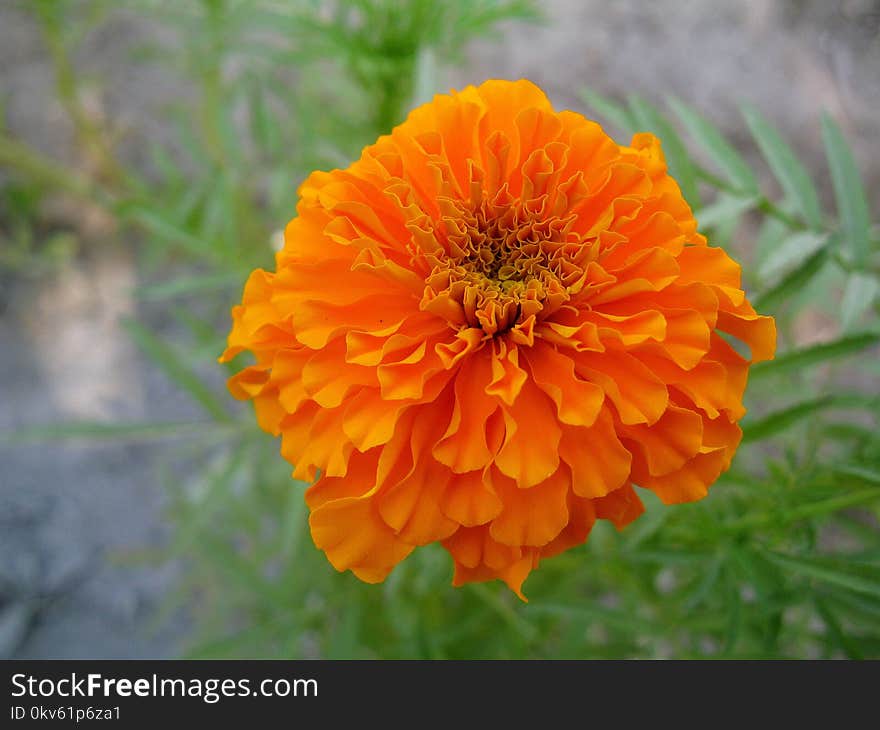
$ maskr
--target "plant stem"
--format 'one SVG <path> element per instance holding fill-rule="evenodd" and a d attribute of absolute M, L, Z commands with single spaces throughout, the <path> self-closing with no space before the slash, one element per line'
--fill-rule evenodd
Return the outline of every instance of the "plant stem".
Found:
<path fill-rule="evenodd" d="M 60 15 L 60 8 L 43 4 L 36 7 L 42 33 L 49 52 L 55 77 L 58 96 L 73 123 L 77 138 L 84 149 L 88 150 L 99 167 L 100 175 L 109 182 L 118 182 L 125 179 L 125 174 L 108 147 L 104 142 L 107 134 L 95 122 L 81 104 L 76 72 L 71 61 L 63 36 L 63 20 Z"/>
<path fill-rule="evenodd" d="M 808 230 L 814 230 L 804 222 L 790 215 L 765 196 L 761 195 L 757 199 L 756 208 L 766 215 L 780 221 L 790 228 L 797 231 Z M 704 168 L 697 166 L 695 170 L 697 177 L 718 190 L 737 196 L 752 195 L 735 187 Z M 832 230 L 828 225 L 818 230 L 828 233 Z"/>

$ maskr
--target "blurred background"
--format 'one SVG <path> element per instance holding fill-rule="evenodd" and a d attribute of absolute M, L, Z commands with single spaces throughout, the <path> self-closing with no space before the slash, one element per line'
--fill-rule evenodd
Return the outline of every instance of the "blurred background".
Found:
<path fill-rule="evenodd" d="M 875 0 L 488 1 L 122 0 L 0 0 L 0 656 L 29 658 L 222 656 L 321 657 L 491 657 L 880 656 L 880 441 L 877 436 L 877 229 L 867 216 L 880 205 L 880 3 Z M 525 586 L 532 603 L 525 607 L 495 585 L 450 588 L 451 567 L 441 550 L 420 549 L 381 587 L 362 586 L 350 575 L 337 575 L 310 543 L 301 492 L 270 438 L 257 432 L 246 409 L 225 395 L 225 371 L 215 363 L 248 271 L 271 264 L 279 232 L 295 211 L 297 185 L 309 171 L 345 165 L 431 94 L 493 78 L 531 78 L 556 104 L 598 117 L 619 141 L 638 128 L 657 132 L 681 169 L 693 172 L 700 224 L 745 265 L 746 283 L 780 322 L 780 350 L 796 358 L 755 381 L 748 404 L 756 415 L 733 470 L 704 503 L 666 511 L 656 505 L 623 535 L 599 528 L 587 547 L 548 562 Z M 755 172 L 761 192 L 724 182 L 725 153 L 688 110 L 697 110 Z M 822 213 L 806 213 L 778 170 L 801 161 Z M 776 129 L 795 159 L 779 161 Z M 834 178 L 833 165 L 858 174 Z M 862 239 L 870 252 L 846 248 Z"/>

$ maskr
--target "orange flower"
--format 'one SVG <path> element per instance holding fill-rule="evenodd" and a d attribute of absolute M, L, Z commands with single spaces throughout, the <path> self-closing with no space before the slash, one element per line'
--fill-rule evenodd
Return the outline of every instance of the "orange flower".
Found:
<path fill-rule="evenodd" d="M 289 223 L 275 273 L 257 270 L 249 277 L 222 360 L 248 349 L 257 361 L 230 379 L 229 388 L 238 399 L 253 399 L 260 427 L 281 438 L 281 454 L 295 466 L 294 478 L 317 480 L 306 492 L 313 540 L 339 571 L 350 569 L 365 582 L 379 582 L 417 546 L 440 541 L 455 560 L 454 585 L 500 578 L 521 597 L 522 582 L 542 559 L 584 543 L 596 518 L 624 527 L 644 510 L 633 485 L 652 490 L 667 504 L 699 500 L 730 462 L 741 437 L 742 400 L 749 364 L 718 332 L 725 332 L 749 346 L 752 362 L 774 356 L 775 322 L 754 312 L 740 286 L 740 268 L 723 250 L 708 246 L 664 161 L 657 138 L 637 133 L 629 146 L 619 146 L 595 123 L 572 111 L 555 112 L 543 92 L 528 81 L 489 81 L 416 108 L 405 122 L 367 148 L 349 169 L 314 173 L 302 184 L 296 218 Z"/>

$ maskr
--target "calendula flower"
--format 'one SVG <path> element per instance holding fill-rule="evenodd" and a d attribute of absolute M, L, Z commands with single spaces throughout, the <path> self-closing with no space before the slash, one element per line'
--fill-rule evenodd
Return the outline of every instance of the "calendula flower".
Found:
<path fill-rule="evenodd" d="M 277 437 L 296 478 L 315 482 L 306 492 L 313 540 L 339 571 L 350 570 L 366 582 L 379 582 L 417 546 L 440 541 L 455 561 L 454 585 L 500 578 L 522 598 L 521 583 L 540 561 L 584 542 L 597 518 L 624 527 L 644 510 L 634 486 L 651 490 L 667 504 L 699 500 L 730 463 L 741 437 L 742 398 L 750 362 L 773 357 L 775 322 L 755 312 L 740 286 L 740 268 L 722 249 L 709 246 L 664 162 L 658 139 L 637 133 L 629 145 L 618 145 L 595 123 L 571 111 L 555 112 L 544 93 L 530 82 L 489 81 L 419 106 L 401 125 L 369 147 L 349 169 L 314 173 L 301 185 L 297 216 L 288 224 L 274 273 L 256 269 L 247 283 L 222 360 L 248 350 L 257 360 L 228 382 L 233 396 L 253 400 L 259 425 Z M 739 355 L 721 332 L 747 345 L 751 359 Z"/>

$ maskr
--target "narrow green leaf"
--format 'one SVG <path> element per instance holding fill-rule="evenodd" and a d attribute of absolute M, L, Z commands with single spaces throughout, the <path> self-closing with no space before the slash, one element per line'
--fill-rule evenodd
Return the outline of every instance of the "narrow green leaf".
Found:
<path fill-rule="evenodd" d="M 781 136 L 754 107 L 743 107 L 742 113 L 759 148 L 787 197 L 797 206 L 798 211 L 805 222 L 813 228 L 819 228 L 822 224 L 822 214 L 816 190 L 809 174 L 790 146 L 785 143 Z"/>
<path fill-rule="evenodd" d="M 753 197 L 747 197 L 733 196 L 722 192 L 713 203 L 694 213 L 700 229 L 704 229 L 737 219 L 757 204 L 757 199 Z"/>
<path fill-rule="evenodd" d="M 772 552 L 765 555 L 768 559 L 786 571 L 861 594 L 870 595 L 880 599 L 880 575 L 877 570 L 865 569 L 864 574 L 853 569 L 840 560 L 833 560 L 814 557 L 795 557 Z"/>
<path fill-rule="evenodd" d="M 860 465 L 838 465 L 833 468 L 835 472 L 862 480 L 874 484 L 880 485 L 880 472 L 868 468 Z"/>
<path fill-rule="evenodd" d="M 857 616 L 870 622 L 880 622 L 880 602 L 857 594 L 839 591 L 834 589 L 822 591 L 822 598 L 835 604 L 838 609 Z"/>
<path fill-rule="evenodd" d="M 125 327 L 141 350 L 147 355 L 170 377 L 174 383 L 190 394 L 193 399 L 203 407 L 206 412 L 218 421 L 230 421 L 230 417 L 223 405 L 214 392 L 204 383 L 202 378 L 187 365 L 174 350 L 143 326 L 132 320 L 127 320 Z"/>
<path fill-rule="evenodd" d="M 779 242 L 786 238 L 790 233 L 790 228 L 783 222 L 777 218 L 766 216 L 761 222 L 755 245 L 756 264 L 759 269 L 777 247 Z M 781 206 L 785 213 L 789 213 L 790 204 L 784 204 Z"/>
<path fill-rule="evenodd" d="M 785 508 L 775 512 L 762 512 L 725 523 L 722 528 L 723 532 L 732 533 L 750 531 L 773 526 L 784 526 L 807 519 L 820 518 L 847 509 L 871 504 L 880 501 L 880 488 L 868 488 L 839 495 L 818 501 Z"/>
<path fill-rule="evenodd" d="M 659 626 L 644 618 L 635 615 L 631 612 L 606 608 L 594 603 L 582 602 L 575 606 L 546 603 L 537 603 L 529 608 L 529 614 L 556 616 L 580 620 L 587 624 L 601 622 L 635 634 L 650 634 L 660 630 Z"/>
<path fill-rule="evenodd" d="M 206 468 L 200 475 L 198 490 L 186 494 L 186 502 L 175 507 L 176 512 L 184 516 L 175 535 L 172 547 L 174 552 L 183 554 L 189 552 L 192 546 L 196 544 L 203 531 L 212 529 L 221 507 L 226 506 L 233 486 L 236 482 L 236 472 L 240 470 L 247 457 L 248 443 L 242 439 L 231 451 L 221 457 L 221 463 L 215 468 Z"/>
<path fill-rule="evenodd" d="M 632 135 L 638 126 L 629 110 L 621 104 L 596 92 L 587 89 L 580 91 L 580 96 L 590 109 L 619 129 L 626 136 Z"/>
<path fill-rule="evenodd" d="M 172 187 L 180 185 L 183 181 L 182 168 L 173 161 L 170 154 L 163 146 L 153 143 L 150 147 L 150 157 L 153 164 L 156 168 L 165 185 Z"/>
<path fill-rule="evenodd" d="M 242 285 L 241 277 L 236 274 L 224 273 L 220 274 L 212 274 L 187 276 L 156 284 L 139 287 L 135 290 L 135 296 L 143 300 L 156 302 L 183 296 L 187 296 L 209 292 L 233 289 Z"/>
<path fill-rule="evenodd" d="M 527 642 L 535 639 L 537 635 L 537 629 L 515 609 L 507 602 L 506 597 L 500 596 L 494 588 L 482 583 L 475 583 L 470 585 L 471 591 L 483 601 L 485 605 L 496 613 L 500 619 L 506 623 Z"/>
<path fill-rule="evenodd" d="M 741 156 L 716 127 L 693 109 L 676 99 L 671 99 L 670 104 L 692 137 L 700 144 L 731 182 L 741 191 L 757 195 L 759 191 L 758 183 L 754 174 Z"/>
<path fill-rule="evenodd" d="M 878 435 L 874 427 L 850 422 L 834 422 L 826 425 L 824 432 L 827 437 L 842 442 L 847 442 L 851 445 L 862 442 L 876 439 Z M 877 439 L 879 444 L 880 439 Z"/>
<path fill-rule="evenodd" d="M 661 504 L 653 504 L 646 499 L 648 509 L 641 519 L 625 532 L 624 541 L 626 550 L 634 550 L 660 530 L 670 516 L 670 511 Z"/>
<path fill-rule="evenodd" d="M 835 405 L 836 399 L 832 396 L 825 396 L 807 400 L 787 408 L 772 413 L 757 420 L 743 422 L 743 443 L 763 439 L 785 430 L 819 411 Z"/>
<path fill-rule="evenodd" d="M 842 627 L 840 622 L 828 606 L 827 603 L 817 596 L 814 600 L 814 604 L 825 625 L 828 638 L 842 650 L 846 654 L 848 658 L 860 660 L 864 658 L 858 647 L 847 635 Z"/>
<path fill-rule="evenodd" d="M 224 351 L 226 344 L 226 336 L 222 331 L 218 331 L 215 321 L 208 320 L 198 316 L 194 313 L 192 308 L 179 305 L 171 306 L 170 312 L 177 322 L 181 323 L 187 330 L 192 339 L 193 346 L 188 353 L 191 360 L 195 362 L 214 362 L 220 352 Z"/>
<path fill-rule="evenodd" d="M 740 635 L 743 623 L 742 608 L 742 599 L 736 585 L 728 572 L 727 583 L 727 596 L 726 605 L 728 612 L 722 653 L 726 655 L 732 654 L 735 648 Z"/>
<path fill-rule="evenodd" d="M 759 312 L 772 311 L 776 309 L 778 305 L 788 300 L 790 296 L 800 291 L 823 269 L 828 257 L 826 248 L 822 248 L 808 258 L 798 267 L 793 270 L 771 288 L 763 292 L 753 299 L 753 305 Z"/>
<path fill-rule="evenodd" d="M 826 112 L 822 118 L 822 134 L 838 211 L 841 219 L 844 241 L 855 263 L 861 265 L 866 262 L 869 254 L 869 238 L 870 218 L 865 191 L 851 150 L 838 126 Z"/>
<path fill-rule="evenodd" d="M 215 249 L 204 240 L 183 229 L 179 224 L 156 212 L 137 205 L 121 206 L 118 213 L 124 218 L 140 226 L 149 234 L 156 236 L 170 244 L 177 245 L 188 252 L 202 258 L 217 258 L 214 254 Z"/>
<path fill-rule="evenodd" d="M 671 175 L 676 179 L 687 202 L 694 209 L 700 208 L 701 204 L 695 167 L 683 142 L 671 123 L 661 114 L 657 108 L 638 96 L 632 95 L 628 100 L 631 113 L 641 130 L 651 132 L 659 138 Z"/>
<path fill-rule="evenodd" d="M 850 330 L 865 312 L 869 310 L 880 292 L 880 281 L 875 275 L 861 272 L 852 272 L 848 277 L 841 304 L 841 322 L 845 330 Z"/>
<path fill-rule="evenodd" d="M 429 46 L 423 46 L 420 50 L 417 57 L 413 98 L 410 106 L 414 107 L 429 102 L 438 91 L 437 71 L 438 67 L 436 50 Z"/>
<path fill-rule="evenodd" d="M 704 602 L 716 585 L 720 577 L 727 558 L 725 552 L 719 551 L 710 561 L 707 568 L 702 572 L 702 576 L 697 583 L 685 602 L 684 607 L 686 611 L 690 611 L 699 606 Z"/>
<path fill-rule="evenodd" d="M 289 490 L 285 511 L 284 528 L 281 543 L 281 551 L 283 555 L 290 555 L 297 545 L 304 528 L 308 524 L 305 515 L 306 508 L 303 489 L 300 489 L 301 483 L 294 482 Z"/>
<path fill-rule="evenodd" d="M 253 81 L 249 90 L 249 103 L 251 134 L 258 146 L 261 153 L 265 155 L 276 153 L 281 145 L 281 132 L 276 116 L 269 107 L 268 95 L 257 81 Z"/>
<path fill-rule="evenodd" d="M 828 240 L 828 235 L 809 231 L 804 231 L 787 237 L 772 251 L 768 255 L 759 272 L 762 281 L 773 281 L 780 277 L 783 273 L 801 264 L 826 245 Z"/>
<path fill-rule="evenodd" d="M 750 379 L 755 379 L 771 375 L 779 375 L 798 371 L 805 367 L 843 357 L 860 352 L 880 342 L 880 333 L 872 332 L 862 332 L 832 341 L 787 352 L 772 361 L 759 363 L 750 369 Z"/>

